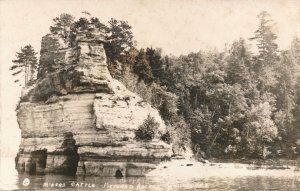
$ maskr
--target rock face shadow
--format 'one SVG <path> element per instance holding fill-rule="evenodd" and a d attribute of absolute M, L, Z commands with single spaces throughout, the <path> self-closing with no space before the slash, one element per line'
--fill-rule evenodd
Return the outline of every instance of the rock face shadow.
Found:
<path fill-rule="evenodd" d="M 76 141 L 74 140 L 72 132 L 65 132 L 64 135 L 64 139 L 62 144 L 60 150 L 56 150 L 55 152 L 47 152 L 47 149 L 40 150 L 36 150 L 29 152 L 24 151 L 20 150 L 15 160 L 16 164 L 16 168 L 20 174 L 27 173 L 32 175 L 36 174 L 55 173 L 63 174 L 68 175 L 74 175 L 76 174 L 79 158 L 77 151 L 78 149 L 76 145 Z"/>
<path fill-rule="evenodd" d="M 42 150 L 36 150 L 29 153 L 23 152 L 21 151 L 20 150 L 15 159 L 16 167 L 16 168 L 18 171 L 18 173 L 39 174 L 44 174 L 44 170 L 46 166 L 47 156 L 47 150 L 45 149 Z"/>
<path fill-rule="evenodd" d="M 115 174 L 115 177 L 118 178 L 122 178 L 123 176 L 123 172 L 122 174 L 121 170 L 118 169 Z"/>

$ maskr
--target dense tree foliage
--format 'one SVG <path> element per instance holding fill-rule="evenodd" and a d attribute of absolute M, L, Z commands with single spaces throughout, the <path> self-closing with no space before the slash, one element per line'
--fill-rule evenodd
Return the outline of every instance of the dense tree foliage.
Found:
<path fill-rule="evenodd" d="M 159 110 L 163 118 L 169 126 L 171 140 L 177 146 L 183 148 L 190 144 L 196 154 L 200 154 L 204 157 L 246 158 L 290 157 L 295 156 L 295 147 L 299 138 L 298 124 L 295 120 L 299 119 L 299 76 L 296 84 L 296 66 L 299 61 L 299 40 L 295 39 L 292 43 L 291 50 L 279 51 L 276 41 L 277 36 L 273 31 L 273 24 L 268 12 L 263 12 L 258 15 L 259 26 L 250 41 L 256 41 L 258 53 L 254 54 L 249 49 L 245 40 L 241 39 L 233 43 L 227 52 L 206 52 L 202 51 L 176 57 L 162 56 L 160 49 L 147 48 L 145 54 L 143 49 L 137 52 L 128 66 L 134 66 L 131 72 L 137 76 L 133 84 L 125 84 L 129 87 L 138 87 L 133 89 Z M 173 95 L 174 99 L 163 98 L 167 94 Z M 127 81 L 126 74 L 121 80 Z M 164 86 L 163 90 L 155 91 L 160 88 Z M 188 130 L 183 133 L 184 128 Z M 180 146 L 179 142 L 185 144 Z M 185 137 L 188 141 L 183 141 Z"/>
<path fill-rule="evenodd" d="M 300 154 L 300 40 L 296 37 L 288 50 L 280 50 L 276 42 L 277 37 L 273 29 L 274 24 L 268 12 L 263 12 L 258 15 L 259 25 L 249 42 L 243 39 L 233 42 L 228 49 L 222 52 L 214 51 L 199 51 L 176 57 L 162 54 L 162 50 L 153 48 L 136 49 L 130 25 L 126 22 L 111 19 L 106 26 L 98 19 L 86 13 L 87 17 L 82 17 L 75 21 L 74 16 L 63 14 L 54 19 L 54 24 L 50 29 L 51 33 L 60 36 L 72 47 L 76 35 L 84 34 L 89 35 L 91 27 L 98 29 L 106 36 L 105 50 L 107 55 L 109 69 L 112 76 L 120 81 L 130 90 L 137 93 L 146 101 L 158 110 L 167 127 L 167 132 L 160 137 L 164 142 L 172 143 L 174 154 L 180 154 L 191 148 L 195 153 L 207 158 L 213 157 L 224 158 L 251 158 L 294 157 Z M 11 69 L 17 74 L 24 70 L 28 71 L 36 68 L 36 60 L 33 49 L 26 55 L 31 57 L 31 61 L 25 58 L 26 51 L 22 49 L 22 53 L 17 53 L 18 59 L 14 61 L 15 65 Z M 157 123 L 149 116 L 135 133 L 138 140 L 152 140 L 156 135 Z M 257 53 L 251 52 L 248 43 L 256 41 Z M 30 81 L 27 76 L 24 81 Z"/>
<path fill-rule="evenodd" d="M 116 60 L 120 60 L 120 56 L 133 47 L 134 43 L 133 42 L 133 35 L 131 31 L 131 26 L 125 21 L 119 21 L 115 19 L 112 18 L 109 22 L 109 33 L 110 33 L 108 37 L 109 43 L 107 43 L 106 48 L 106 52 L 110 63 Z"/>
<path fill-rule="evenodd" d="M 75 19 L 72 15 L 64 13 L 60 15 L 60 16 L 53 19 L 53 26 L 50 26 L 50 30 L 52 34 L 56 34 L 60 36 L 64 39 L 66 43 L 70 42 L 70 40 L 69 39 L 72 33 L 71 34 L 71 29 L 73 25 L 74 19 Z"/>
<path fill-rule="evenodd" d="M 149 67 L 149 62 L 147 61 L 147 57 L 145 52 L 144 49 L 141 49 L 135 59 L 135 62 L 133 67 L 133 71 L 139 76 L 139 80 L 143 80 L 146 83 L 148 83 L 152 82 L 153 78 L 153 74 L 152 73 L 150 65 Z"/>

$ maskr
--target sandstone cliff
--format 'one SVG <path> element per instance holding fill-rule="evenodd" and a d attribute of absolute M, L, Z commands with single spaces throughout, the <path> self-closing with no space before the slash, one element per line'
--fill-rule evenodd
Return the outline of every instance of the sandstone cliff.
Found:
<path fill-rule="evenodd" d="M 22 133 L 22 137 L 19 152 L 16 158 L 16 167 L 19 173 L 52 173 L 109 176 L 121 175 L 126 176 L 140 176 L 155 168 L 156 164 L 170 157 L 170 146 L 157 138 L 147 142 L 139 142 L 134 139 L 134 131 L 140 126 L 149 114 L 160 124 L 159 133 L 165 132 L 165 125 L 158 112 L 134 93 L 129 91 L 119 82 L 111 77 L 107 67 L 105 51 L 103 46 L 105 39 L 100 30 L 92 29 L 89 36 L 78 34 L 71 47 L 58 35 L 47 35 L 43 37 L 41 50 L 39 78 L 35 86 L 25 90 L 17 111 L 18 122 Z"/>

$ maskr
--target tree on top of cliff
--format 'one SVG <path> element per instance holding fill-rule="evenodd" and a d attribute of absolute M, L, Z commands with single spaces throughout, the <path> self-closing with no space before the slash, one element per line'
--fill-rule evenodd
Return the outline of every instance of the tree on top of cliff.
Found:
<path fill-rule="evenodd" d="M 71 26 L 72 27 L 75 17 L 69 14 L 65 13 L 64 13 L 60 15 L 60 16 L 53 19 L 54 25 L 52 26 L 50 26 L 50 32 L 53 34 L 57 34 L 61 36 L 65 41 L 66 42 L 68 42 L 68 38 L 70 37 Z"/>
<path fill-rule="evenodd" d="M 108 41 L 105 45 L 106 54 L 108 59 L 108 67 L 111 73 L 111 74 L 120 73 L 119 71 L 115 71 L 119 67 L 115 67 L 115 66 L 118 62 L 116 61 L 121 61 L 123 56 L 129 54 L 129 50 L 133 48 L 134 47 L 133 36 L 131 29 L 132 27 L 125 21 L 119 21 L 113 18 L 109 21 L 109 25 L 108 30 L 109 34 L 107 39 Z M 121 70 L 123 69 L 124 65 L 123 67 L 122 65 Z"/>
<path fill-rule="evenodd" d="M 65 13 L 61 14 L 60 16 L 53 19 L 54 25 L 55 26 L 50 26 L 50 29 L 51 33 L 57 33 L 61 31 L 62 30 L 70 30 L 70 28 L 73 23 L 75 18 L 72 15 Z"/>
<path fill-rule="evenodd" d="M 92 25 L 96 28 L 100 29 L 102 32 L 106 33 L 110 32 L 107 26 L 100 22 L 98 18 L 90 16 L 92 15 L 86 11 L 83 12 L 84 15 L 85 13 L 85 17 L 81 17 L 76 21 L 75 22 L 75 17 L 69 14 L 65 13 L 61 14 L 60 16 L 53 19 L 54 25 L 50 27 L 50 31 L 52 34 L 59 35 L 67 44 L 68 42 L 70 47 L 71 46 L 75 45 L 73 43 L 75 39 L 78 32 L 82 32 L 89 33 L 89 29 L 90 25 Z"/>
<path fill-rule="evenodd" d="M 108 64 L 121 60 L 121 55 L 124 55 L 130 48 L 134 47 L 133 36 L 131 29 L 132 28 L 127 21 L 123 21 L 117 20 L 113 18 L 108 22 L 108 26 L 100 22 L 100 21 L 97 17 L 93 17 L 91 14 L 86 11 L 81 12 L 86 16 L 80 18 L 75 22 L 75 17 L 69 14 L 65 13 L 61 14 L 60 16 L 53 19 L 54 25 L 50 27 L 50 32 L 53 34 L 57 34 L 63 38 L 66 42 L 70 42 L 69 46 L 72 46 L 72 42 L 75 38 L 78 32 L 84 32 L 88 33 L 90 32 L 89 28 L 91 24 L 96 28 L 100 29 L 103 32 L 107 34 L 107 38 L 108 42 L 106 44 L 105 48 L 108 59 Z"/>
<path fill-rule="evenodd" d="M 95 25 L 95 27 L 106 33 L 110 32 L 109 31 L 109 28 L 104 24 L 100 22 L 100 20 L 96 17 L 91 17 L 90 22 Z"/>
<path fill-rule="evenodd" d="M 37 67 L 37 56 L 36 58 L 37 51 L 36 53 L 31 45 L 26 45 L 23 49 L 21 46 L 21 51 L 16 53 L 16 59 L 11 61 L 14 63 L 11 67 L 12 68 L 9 69 L 13 71 L 12 75 L 15 76 L 19 75 L 24 75 L 24 79 L 25 87 L 29 85 L 33 82 L 35 74 Z M 19 78 L 15 80 L 16 83 L 19 82 Z"/>
<path fill-rule="evenodd" d="M 125 21 L 119 21 L 115 19 L 112 18 L 109 22 L 109 30 L 110 34 L 108 38 L 109 42 L 107 45 L 107 50 L 108 58 L 113 61 L 114 60 L 118 60 L 121 54 L 125 51 L 130 49 L 134 45 L 133 40 L 133 35 L 131 29 L 133 28 Z"/>

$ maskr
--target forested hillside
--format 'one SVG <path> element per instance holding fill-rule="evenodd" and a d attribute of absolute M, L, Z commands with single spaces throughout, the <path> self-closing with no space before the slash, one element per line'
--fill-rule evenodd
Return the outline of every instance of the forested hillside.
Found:
<path fill-rule="evenodd" d="M 292 158 L 297 157 L 300 151 L 300 51 L 300 39 L 295 37 L 288 50 L 282 50 L 276 43 L 277 36 L 273 29 L 275 22 L 267 12 L 261 12 L 258 16 L 259 24 L 256 31 L 253 31 L 253 37 L 249 39 L 239 39 L 223 50 L 193 52 L 187 55 L 175 56 L 163 55 L 163 50 L 150 47 L 141 49 L 137 48 L 131 28 L 127 22 L 111 19 L 106 25 L 86 12 L 86 16 L 77 20 L 69 14 L 62 14 L 54 20 L 54 24 L 50 28 L 51 33 L 63 36 L 71 48 L 74 38 L 81 33 L 89 33 L 89 25 L 93 24 L 106 34 L 105 50 L 107 57 L 109 71 L 113 77 L 119 80 L 129 89 L 137 93 L 159 111 L 168 128 L 168 132 L 161 136 L 162 140 L 173 144 L 174 153 L 182 154 L 190 149 L 196 154 L 204 158 Z M 38 67 L 38 79 L 44 77 L 46 71 L 52 71 L 56 69 L 50 65 Z M 250 44 L 256 44 L 256 51 L 251 51 Z"/>

